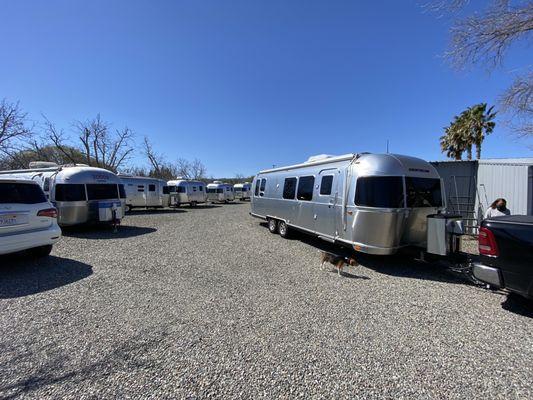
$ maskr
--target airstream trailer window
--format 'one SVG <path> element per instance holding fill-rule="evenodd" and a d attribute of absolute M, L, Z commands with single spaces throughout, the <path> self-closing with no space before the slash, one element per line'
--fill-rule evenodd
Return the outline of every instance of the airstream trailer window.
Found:
<path fill-rule="evenodd" d="M 294 178 L 286 178 L 284 182 L 283 194 L 283 198 L 286 199 L 293 199 L 295 198 L 296 190 L 297 178 L 292 177 Z"/>
<path fill-rule="evenodd" d="M 203 191 L 203 186 L 199 186 L 199 191 Z"/>
<path fill-rule="evenodd" d="M 320 195 L 331 195 L 332 188 L 333 176 L 331 175 L 327 175 L 322 177 L 321 181 L 320 190 Z"/>
<path fill-rule="evenodd" d="M 258 179 L 257 179 L 255 183 L 255 190 L 254 192 L 255 196 L 258 196 L 259 192 L 260 182 L 262 180 Z"/>
<path fill-rule="evenodd" d="M 422 178 L 406 177 L 406 187 L 407 207 L 442 207 L 442 201 L 441 184 L 440 179 L 430 178 Z"/>
<path fill-rule="evenodd" d="M 170 194 L 170 187 L 168 186 L 163 186 L 163 194 Z"/>
<path fill-rule="evenodd" d="M 178 190 L 175 190 L 179 193 L 184 193 L 186 192 L 186 188 L 183 186 L 177 186 L 176 189 Z"/>
<path fill-rule="evenodd" d="M 48 192 L 50 188 L 50 179 L 51 178 L 47 177 L 44 179 L 43 186 L 43 191 Z"/>
<path fill-rule="evenodd" d="M 216 189 L 216 193 L 223 193 L 223 189 L 219 188 L 220 189 Z"/>
<path fill-rule="evenodd" d="M 87 184 L 87 192 L 88 200 L 95 200 L 114 199 L 118 197 L 117 184 Z"/>
<path fill-rule="evenodd" d="M 243 188 L 239 187 L 235 188 L 234 188 L 236 192 L 242 192 L 243 190 Z"/>
<path fill-rule="evenodd" d="M 126 194 L 125 189 L 123 184 L 119 184 L 118 186 L 119 190 L 119 196 L 121 199 L 125 199 L 126 198 Z"/>
<path fill-rule="evenodd" d="M 55 187 L 55 201 L 85 201 L 86 199 L 85 185 L 81 184 L 57 184 Z"/>
<path fill-rule="evenodd" d="M 7 183 L 0 183 L 0 204 L 7 204 L 11 203 L 20 204 L 32 204 L 45 203 L 47 200 L 42 190 L 37 184 L 25 183 Z"/>
<path fill-rule="evenodd" d="M 144 192 L 144 185 L 138 185 L 137 188 L 138 192 Z"/>
<path fill-rule="evenodd" d="M 355 204 L 359 206 L 386 208 L 403 208 L 404 201 L 403 188 L 403 181 L 402 177 L 378 176 L 380 177 L 361 177 L 357 179 L 355 199 Z"/>
<path fill-rule="evenodd" d="M 196 192 L 197 191 L 197 187 L 195 186 L 192 187 L 193 192 Z"/>
<path fill-rule="evenodd" d="M 300 177 L 298 187 L 297 195 L 297 199 L 300 200 L 308 201 L 312 200 L 313 195 L 314 181 L 314 176 L 302 176 L 304 177 Z"/>
<path fill-rule="evenodd" d="M 155 192 L 156 188 L 157 187 L 153 184 L 149 184 L 149 186 L 148 190 L 151 192 Z"/>

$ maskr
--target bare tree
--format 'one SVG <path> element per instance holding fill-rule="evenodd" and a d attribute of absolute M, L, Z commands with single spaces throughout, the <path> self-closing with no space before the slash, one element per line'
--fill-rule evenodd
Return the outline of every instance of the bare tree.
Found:
<path fill-rule="evenodd" d="M 186 179 L 191 179 L 191 165 L 189 161 L 185 159 L 179 157 L 176 161 L 176 171 L 177 175 Z"/>
<path fill-rule="evenodd" d="M 26 141 L 30 140 L 34 136 L 33 128 L 27 126 L 27 115 L 20 108 L 18 103 L 10 103 L 3 99 L 0 103 L 0 155 L 4 158 L 13 158 L 22 148 Z"/>
<path fill-rule="evenodd" d="M 144 136 L 143 145 L 143 151 L 149 162 L 151 166 L 151 170 L 148 172 L 148 176 L 150 176 L 162 179 L 169 180 L 173 179 L 179 174 L 177 168 L 173 165 L 167 162 L 163 154 L 158 153 L 154 150 L 152 145 L 148 138 Z"/>
<path fill-rule="evenodd" d="M 205 166 L 199 159 L 195 158 L 190 164 L 190 177 L 193 179 L 204 179 L 207 173 L 207 170 Z"/>
<path fill-rule="evenodd" d="M 445 54 L 454 67 L 461 69 L 475 64 L 482 65 L 490 71 L 501 65 L 509 48 L 514 44 L 521 43 L 531 44 L 533 37 L 533 2 L 529 0 L 494 0 L 483 11 L 459 18 L 451 29 L 451 41 L 449 49 Z M 515 130 L 522 135 L 532 134 L 531 94 L 533 86 L 532 64 L 523 67 L 525 72 L 515 78 L 515 83 L 501 96 L 502 110 L 506 111 L 509 116 L 517 119 L 519 123 L 512 123 Z M 428 3 L 430 10 L 461 12 L 468 0 L 436 0 Z"/>

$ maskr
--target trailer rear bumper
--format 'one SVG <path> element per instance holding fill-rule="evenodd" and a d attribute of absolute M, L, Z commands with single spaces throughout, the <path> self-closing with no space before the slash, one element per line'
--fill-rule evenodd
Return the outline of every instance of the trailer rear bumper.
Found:
<path fill-rule="evenodd" d="M 473 263 L 473 273 L 474 277 L 484 282 L 499 288 L 503 287 L 503 281 L 500 269 L 495 267 L 487 266 L 483 264 L 479 263 Z"/>

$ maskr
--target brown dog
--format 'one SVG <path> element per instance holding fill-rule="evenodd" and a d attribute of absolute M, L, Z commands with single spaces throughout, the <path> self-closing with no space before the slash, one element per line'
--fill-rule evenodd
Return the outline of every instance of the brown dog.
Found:
<path fill-rule="evenodd" d="M 334 265 L 338 272 L 339 276 L 341 275 L 344 267 L 348 265 L 353 266 L 357 266 L 360 264 L 352 257 L 346 257 L 333 254 L 325 251 L 321 251 L 321 265 L 323 269 L 326 262 Z"/>

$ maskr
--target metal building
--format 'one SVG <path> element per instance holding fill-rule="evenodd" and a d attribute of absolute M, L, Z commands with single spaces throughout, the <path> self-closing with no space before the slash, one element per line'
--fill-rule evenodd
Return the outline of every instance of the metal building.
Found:
<path fill-rule="evenodd" d="M 462 214 L 468 233 L 477 233 L 477 227 L 487 209 L 494 200 L 501 197 L 506 198 L 511 214 L 533 215 L 533 158 L 503 158 L 501 159 L 484 159 L 472 161 L 439 161 L 430 163 L 437 169 L 444 181 L 446 195 L 447 207 L 451 212 Z"/>

